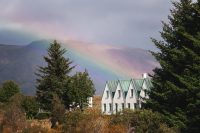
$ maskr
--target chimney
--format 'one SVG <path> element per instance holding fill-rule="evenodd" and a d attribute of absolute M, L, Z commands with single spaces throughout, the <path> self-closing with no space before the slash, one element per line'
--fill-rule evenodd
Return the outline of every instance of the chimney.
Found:
<path fill-rule="evenodd" d="M 148 77 L 148 74 L 147 73 L 143 73 L 142 75 L 143 79 L 144 79 Z"/>

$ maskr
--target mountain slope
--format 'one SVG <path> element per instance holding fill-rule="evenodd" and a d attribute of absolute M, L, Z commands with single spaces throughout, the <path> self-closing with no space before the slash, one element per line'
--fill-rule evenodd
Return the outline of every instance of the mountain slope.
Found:
<path fill-rule="evenodd" d="M 63 45 L 68 51 L 66 56 L 73 60 L 73 64 L 77 66 L 76 67 L 72 74 L 78 71 L 82 71 L 86 68 L 93 80 L 97 91 L 96 92 L 97 94 L 101 94 L 104 88 L 106 80 L 115 80 L 125 78 L 138 78 L 144 72 L 151 72 L 154 67 L 158 66 L 155 60 L 148 51 L 140 49 L 120 48 L 112 48 L 101 50 L 99 52 L 99 47 L 95 52 L 95 46 L 87 45 L 83 45 L 86 47 L 81 47 L 81 51 L 77 51 L 70 49 L 70 45 L 75 46 L 74 42 L 69 41 L 67 45 Z M 35 94 L 35 82 L 36 76 L 33 74 L 37 71 L 37 66 L 45 65 L 42 57 L 48 53 L 46 51 L 49 45 L 49 41 L 41 40 L 43 41 L 37 41 L 33 42 L 28 45 L 24 46 L 6 45 L 0 45 L 0 83 L 6 80 L 15 80 L 22 88 L 23 93 L 31 95 Z M 93 60 L 88 58 L 96 54 L 101 56 L 101 53 L 105 55 L 105 58 L 100 59 L 94 58 Z M 121 69 L 115 69 L 117 70 L 121 70 L 114 73 L 110 71 L 114 65 Z M 124 76 L 123 72 L 128 70 L 133 73 L 127 76 Z M 105 66 L 109 65 L 110 69 L 104 69 L 107 67 L 99 67 L 101 66 Z M 84 52 L 89 54 L 82 58 Z M 136 75 L 136 77 L 132 77 L 132 75 Z M 88 52 L 88 50 L 89 50 L 94 52 Z M 104 62 L 106 64 L 100 64 Z"/>
<path fill-rule="evenodd" d="M 0 45 L 0 83 L 1 83 L 6 80 L 14 80 L 22 87 L 22 91 L 27 94 L 33 94 L 35 91 L 34 87 L 35 81 L 35 77 L 34 73 L 36 69 L 36 66 L 42 64 L 42 60 L 41 55 L 38 51 L 33 49 L 26 46 L 22 46 L 6 45 Z"/>

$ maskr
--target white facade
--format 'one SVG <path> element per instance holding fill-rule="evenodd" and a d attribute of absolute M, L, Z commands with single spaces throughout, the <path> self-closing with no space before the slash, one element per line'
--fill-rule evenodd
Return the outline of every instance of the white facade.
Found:
<path fill-rule="evenodd" d="M 101 107 L 103 108 L 101 108 L 103 113 L 108 114 L 112 114 L 113 109 L 111 108 L 113 108 L 112 104 L 113 106 L 112 102 L 113 100 L 112 99 L 112 95 L 108 87 L 108 84 L 106 84 L 102 98 L 105 99 L 102 101 L 105 101 L 101 103 Z"/>
<path fill-rule="evenodd" d="M 134 110 L 136 108 L 137 98 L 135 94 L 137 93 L 137 92 L 133 83 L 131 83 L 128 90 L 126 98 L 126 108 L 133 109 Z"/>
<path fill-rule="evenodd" d="M 93 107 L 93 97 L 88 97 L 88 107 Z"/>
<path fill-rule="evenodd" d="M 143 78 L 141 79 L 122 80 L 114 81 L 110 81 L 106 82 L 106 85 L 102 96 L 101 105 L 102 113 L 107 115 L 114 114 L 117 112 L 121 112 L 122 110 L 126 108 L 133 109 L 141 108 L 141 104 L 144 102 L 143 98 L 148 98 L 147 94 L 146 96 L 146 91 L 150 89 L 152 86 L 150 79 L 147 76 L 147 74 L 143 74 Z"/>
<path fill-rule="evenodd" d="M 125 104 L 124 95 L 123 91 L 119 83 L 118 83 L 116 91 L 113 98 L 113 113 L 114 113 L 118 112 L 123 111 L 121 110 L 125 108 Z"/>

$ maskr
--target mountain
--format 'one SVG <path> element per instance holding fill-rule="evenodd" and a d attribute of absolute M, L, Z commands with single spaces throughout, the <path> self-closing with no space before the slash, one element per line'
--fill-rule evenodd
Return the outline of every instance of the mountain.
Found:
<path fill-rule="evenodd" d="M 102 52 L 103 51 L 97 51 L 92 47 L 97 47 L 94 45 L 84 45 L 85 47 L 81 46 L 81 51 L 77 51 L 70 48 L 70 44 L 71 45 L 75 46 L 75 43 L 72 41 L 63 46 L 68 49 L 66 56 L 73 60 L 73 64 L 76 65 L 76 69 L 71 73 L 73 74 L 77 71 L 83 71 L 86 67 L 95 85 L 97 94 L 102 94 L 106 80 L 113 80 L 125 78 L 131 78 L 130 76 L 128 77 L 124 76 L 122 71 L 128 71 L 125 69 L 130 69 L 130 71 L 135 71 L 132 73 L 137 73 L 137 75 L 141 75 L 142 72 L 152 72 L 150 71 L 158 65 L 155 60 L 148 51 L 141 49 L 119 48 L 121 49 L 112 48 L 106 49 Z M 29 44 L 24 46 L 14 45 L 8 45 L 0 44 L 0 83 L 6 80 L 13 80 L 17 82 L 22 88 L 22 92 L 26 94 L 31 95 L 35 94 L 35 85 L 36 77 L 34 73 L 37 71 L 37 66 L 42 66 L 46 64 L 43 60 L 43 56 L 47 54 L 46 51 L 49 45 L 49 41 L 43 40 L 38 40 L 40 41 L 35 41 Z M 97 58 L 92 59 L 88 58 L 94 55 L 99 53 L 98 52 L 106 55 L 107 61 L 105 63 L 103 58 L 98 60 Z M 117 74 L 110 71 L 114 65 L 123 69 L 116 69 L 121 71 L 116 72 Z M 105 67 L 99 67 L 104 63 L 110 65 L 110 69 L 105 69 Z M 86 58 L 82 58 L 84 52 L 89 54 L 83 56 Z M 94 52 L 88 52 L 88 50 L 89 50 Z M 78 44 L 82 44 L 79 41 Z"/>

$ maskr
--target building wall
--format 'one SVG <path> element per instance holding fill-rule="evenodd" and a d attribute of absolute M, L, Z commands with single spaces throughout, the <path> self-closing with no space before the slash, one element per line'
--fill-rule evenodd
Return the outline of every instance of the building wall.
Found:
<path fill-rule="evenodd" d="M 125 99 L 126 103 L 126 108 L 129 108 L 129 105 L 127 104 L 130 104 L 130 109 L 135 109 L 135 103 L 137 102 L 136 95 L 137 94 L 135 89 L 132 83 L 131 83 L 129 87 L 129 89 L 127 93 L 126 100 Z M 133 90 L 133 95 L 131 94 L 131 90 Z"/>
<path fill-rule="evenodd" d="M 114 113 L 119 112 L 123 110 L 123 104 L 125 109 L 125 100 L 123 90 L 121 88 L 120 84 L 118 83 L 117 87 L 113 100 L 113 113 L 116 114 Z"/>
<path fill-rule="evenodd" d="M 146 93 L 148 89 L 145 81 L 144 82 L 144 83 L 140 92 L 139 105 L 140 109 L 142 106 L 141 104 L 145 102 L 143 99 L 145 98 L 146 99 L 150 98 L 149 97 Z"/>
<path fill-rule="evenodd" d="M 109 114 L 107 115 L 112 114 L 112 109 L 110 112 L 110 103 L 112 106 L 112 98 L 111 93 L 107 85 L 107 83 L 102 96 L 101 107 L 101 112 L 104 114 Z M 109 92 L 107 97 L 107 90 Z"/>
<path fill-rule="evenodd" d="M 101 110 L 103 114 L 108 114 L 106 115 L 114 114 L 123 110 L 123 108 L 129 108 L 129 102 L 130 104 L 130 109 L 134 109 L 133 110 L 139 107 L 140 109 L 142 104 L 142 102 L 146 102 L 141 98 L 147 98 L 148 100 L 148 95 L 145 94 L 147 89 L 149 89 L 146 84 L 145 80 L 143 84 L 138 99 L 137 93 L 138 93 L 134 83 L 132 81 L 127 92 L 127 95 L 125 96 L 122 88 L 121 87 L 120 83 L 118 83 L 115 93 L 114 97 L 112 97 L 112 91 L 111 93 L 107 85 L 106 86 L 103 93 L 102 97 L 101 106 Z M 143 74 L 143 77 L 144 79 L 147 78 L 147 74 Z M 109 93 L 109 97 L 107 97 L 107 90 Z M 133 90 L 133 95 L 131 95 L 131 90 Z M 119 95 L 119 90 L 120 92 L 120 98 Z"/>
<path fill-rule="evenodd" d="M 88 97 L 88 107 L 93 107 L 93 97 Z"/>

